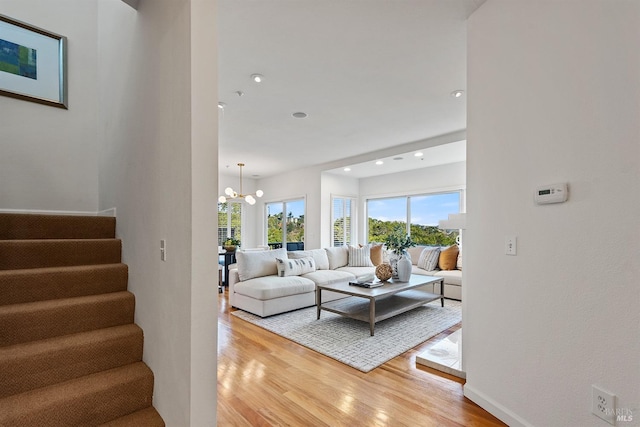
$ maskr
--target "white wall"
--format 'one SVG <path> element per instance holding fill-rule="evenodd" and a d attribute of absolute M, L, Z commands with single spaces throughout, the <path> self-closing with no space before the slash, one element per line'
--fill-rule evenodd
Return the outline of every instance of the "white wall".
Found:
<path fill-rule="evenodd" d="M 2 131 L 0 144 L 0 209 L 35 210 L 83 211 L 95 212 L 98 205 L 98 193 L 96 119 L 97 36 L 95 29 L 97 22 L 97 7 L 95 1 L 73 0 L 53 2 L 49 0 L 0 0 L 0 13 L 43 29 L 68 37 L 68 86 L 69 106 L 68 110 L 2 96 L 0 96 L 0 127 Z"/>
<path fill-rule="evenodd" d="M 640 2 L 596 0 L 570 1 L 489 0 L 469 19 L 468 40 L 467 216 L 464 303 L 464 357 L 467 375 L 465 394 L 512 425 L 559 426 L 595 426 L 608 425 L 590 413 L 592 384 L 596 384 L 618 395 L 618 407 L 634 411 L 633 422 L 617 425 L 640 425 L 640 291 L 639 282 L 640 230 L 638 226 L 640 170 L 640 82 Z M 535 186 L 557 182 L 569 182 L 570 198 L 565 204 L 538 206 L 532 202 Z M 504 238 L 508 233 L 518 236 L 518 256 L 504 256 Z"/>
<path fill-rule="evenodd" d="M 215 425 L 216 315 L 216 251 L 217 123 L 209 117 L 217 117 L 214 2 L 182 0 L 142 1 L 137 11 L 116 0 L 102 0 L 100 4 L 99 46 L 101 54 L 99 60 L 100 209 L 117 207 L 117 234 L 123 241 L 123 260 L 130 265 L 129 289 L 136 295 L 136 321 L 145 331 L 144 359 L 155 373 L 154 404 L 169 426 Z M 159 247 L 161 238 L 167 241 L 167 261 L 161 261 Z M 207 47 L 197 55 L 192 55 L 192 50 L 203 49 L 203 43 Z"/>

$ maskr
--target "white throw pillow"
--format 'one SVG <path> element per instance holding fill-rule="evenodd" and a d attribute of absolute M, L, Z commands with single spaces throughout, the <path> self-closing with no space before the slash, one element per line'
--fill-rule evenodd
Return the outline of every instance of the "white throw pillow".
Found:
<path fill-rule="evenodd" d="M 253 278 L 279 274 L 278 273 L 276 262 L 276 258 L 287 259 L 287 252 L 285 248 L 275 249 L 275 250 L 248 252 L 237 252 L 236 254 L 238 269 L 238 273 L 240 281 L 245 281 Z"/>
<path fill-rule="evenodd" d="M 460 247 L 459 251 L 456 264 L 456 268 L 459 270 L 462 270 L 462 250 Z"/>
<path fill-rule="evenodd" d="M 333 247 L 325 248 L 329 262 L 329 269 L 334 270 L 340 267 L 348 266 L 348 250 L 347 246 L 341 246 L 339 247 Z"/>
<path fill-rule="evenodd" d="M 417 267 L 421 268 L 427 271 L 432 271 L 437 268 L 440 252 L 440 248 L 424 248 L 422 251 L 418 260 Z"/>
<path fill-rule="evenodd" d="M 288 252 L 288 258 L 293 259 L 298 259 L 308 257 L 313 257 L 316 265 L 316 270 L 329 270 L 329 261 L 327 253 L 324 249 L 314 249 L 312 250 L 294 251 Z"/>
<path fill-rule="evenodd" d="M 303 257 L 305 258 L 294 259 L 290 259 L 286 258 L 282 259 L 278 258 L 276 259 L 276 263 L 279 277 L 294 276 L 310 273 L 316 271 L 316 265 L 313 257 Z"/>
<path fill-rule="evenodd" d="M 352 246 L 348 246 L 348 267 L 373 267 L 370 256 L 370 247 L 371 246 L 367 245 L 359 248 Z"/>

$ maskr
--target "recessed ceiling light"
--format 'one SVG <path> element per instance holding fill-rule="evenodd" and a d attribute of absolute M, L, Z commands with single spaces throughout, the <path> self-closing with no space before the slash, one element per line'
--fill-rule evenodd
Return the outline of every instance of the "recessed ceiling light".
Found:
<path fill-rule="evenodd" d="M 346 166 L 343 170 L 346 172 L 352 171 L 351 170 L 351 168 L 347 167 Z"/>
<path fill-rule="evenodd" d="M 423 153 L 421 152 L 417 152 L 413 155 L 416 157 L 422 157 L 423 155 Z"/>
<path fill-rule="evenodd" d="M 464 91 L 462 90 L 456 90 L 451 92 L 451 96 L 457 98 L 461 97 L 464 93 Z"/>
<path fill-rule="evenodd" d="M 300 119 L 305 118 L 308 116 L 306 113 L 302 112 L 294 112 L 296 113 L 292 113 L 292 117 Z"/>
<path fill-rule="evenodd" d="M 252 80 L 257 83 L 260 83 L 264 80 L 264 76 L 260 74 L 252 74 L 251 77 Z"/>
<path fill-rule="evenodd" d="M 227 105 L 223 102 L 219 102 L 218 104 L 218 108 L 220 109 L 224 109 L 226 106 Z"/>
<path fill-rule="evenodd" d="M 377 165 L 382 165 L 384 162 L 381 160 L 379 160 L 374 163 Z"/>

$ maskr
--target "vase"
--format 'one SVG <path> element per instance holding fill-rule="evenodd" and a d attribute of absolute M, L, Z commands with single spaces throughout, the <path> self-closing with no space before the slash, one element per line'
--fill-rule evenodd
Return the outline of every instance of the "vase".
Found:
<path fill-rule="evenodd" d="M 412 268 L 412 263 L 410 257 L 406 254 L 401 255 L 397 262 L 397 266 L 398 280 L 402 282 L 408 282 L 411 276 Z"/>
<path fill-rule="evenodd" d="M 391 267 L 392 271 L 392 278 L 397 279 L 398 277 L 397 264 L 399 257 L 399 256 L 392 252 L 389 255 L 389 263 Z"/>

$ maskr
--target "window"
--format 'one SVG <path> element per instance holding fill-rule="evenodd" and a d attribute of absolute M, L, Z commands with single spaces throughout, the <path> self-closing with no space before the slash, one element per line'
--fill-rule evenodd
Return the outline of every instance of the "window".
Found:
<path fill-rule="evenodd" d="M 226 239 L 233 238 L 241 240 L 241 230 L 242 204 L 238 202 L 228 202 L 224 203 L 218 203 L 218 246 L 223 246 Z"/>
<path fill-rule="evenodd" d="M 447 219 L 449 214 L 460 213 L 461 191 L 454 192 L 439 193 L 389 198 L 371 199 L 367 200 L 368 230 L 368 242 L 383 242 L 390 233 L 399 229 L 407 232 L 415 243 L 422 245 L 448 246 L 456 243 L 456 238 L 459 230 L 442 230 L 438 228 L 438 221 Z"/>
<path fill-rule="evenodd" d="M 353 241 L 353 231 L 354 223 L 353 219 L 355 216 L 353 210 L 355 206 L 355 199 L 346 197 L 334 196 L 332 199 L 332 208 L 331 221 L 332 227 L 331 246 L 351 245 Z"/>
<path fill-rule="evenodd" d="M 296 199 L 294 200 L 266 203 L 267 231 L 267 244 L 273 248 L 285 247 L 289 250 L 299 250 L 304 249 L 304 221 L 305 203 L 304 199 Z"/>

